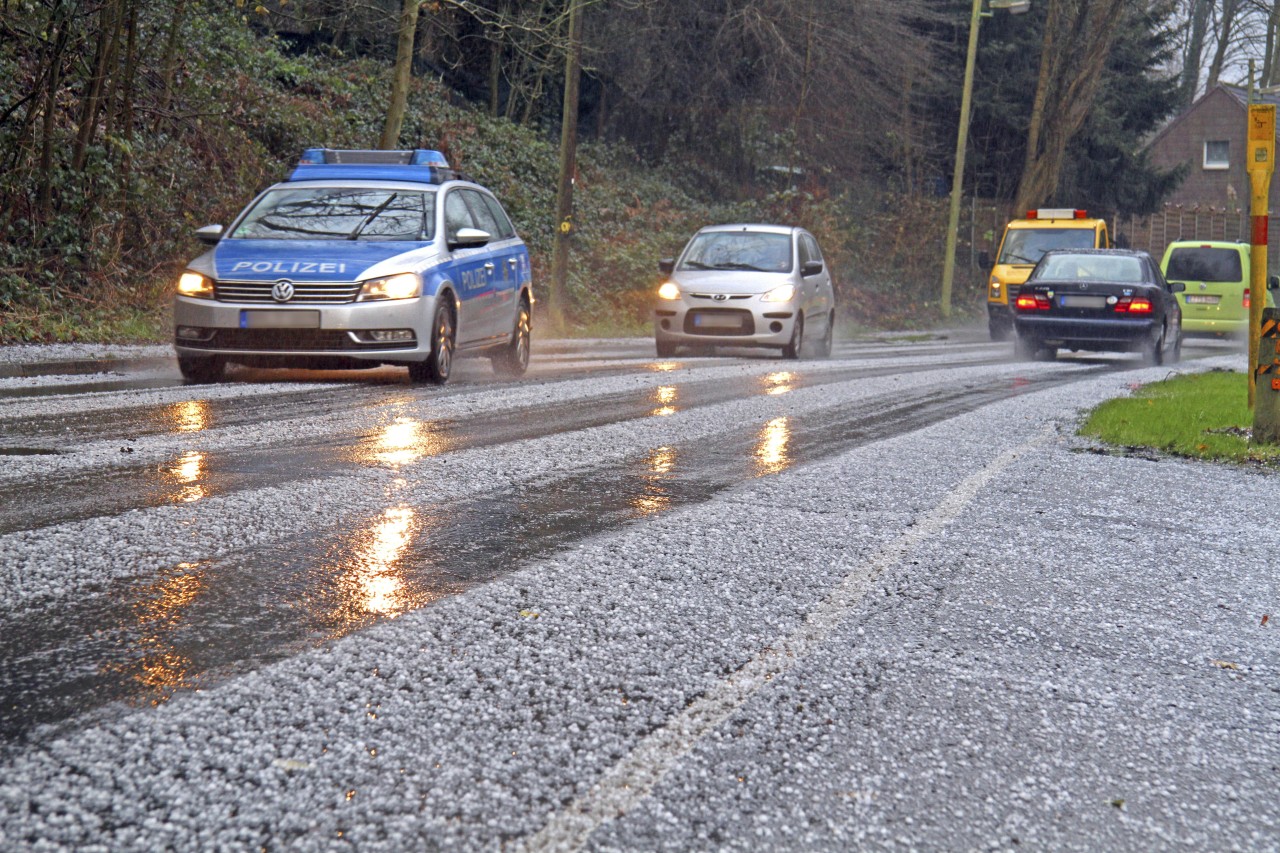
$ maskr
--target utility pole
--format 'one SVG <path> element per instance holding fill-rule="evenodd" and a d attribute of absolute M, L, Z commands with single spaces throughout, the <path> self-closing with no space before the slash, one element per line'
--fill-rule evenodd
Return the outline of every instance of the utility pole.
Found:
<path fill-rule="evenodd" d="M 563 105 L 559 176 L 556 206 L 556 229 L 553 240 L 552 279 L 546 295 L 548 317 L 553 327 L 562 327 L 567 278 L 569 244 L 574 228 L 572 217 L 574 181 L 575 174 L 581 63 L 582 0 L 570 0 L 568 27 L 568 48 Z"/>

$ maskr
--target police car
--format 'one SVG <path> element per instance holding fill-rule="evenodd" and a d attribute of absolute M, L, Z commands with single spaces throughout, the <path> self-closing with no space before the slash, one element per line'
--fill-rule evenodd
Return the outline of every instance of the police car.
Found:
<path fill-rule="evenodd" d="M 181 374 L 190 382 L 220 382 L 227 364 L 328 369 L 406 364 L 411 381 L 443 384 L 449 379 L 455 355 L 486 355 L 500 376 L 523 375 L 529 360 L 533 296 L 529 254 L 501 205 L 489 191 L 450 169 L 444 155 L 431 150 L 383 151 L 308 149 L 286 180 L 263 191 L 225 230 L 218 224 L 198 229 L 197 237 L 213 247 L 190 264 L 178 281 L 174 307 L 175 347 Z"/>

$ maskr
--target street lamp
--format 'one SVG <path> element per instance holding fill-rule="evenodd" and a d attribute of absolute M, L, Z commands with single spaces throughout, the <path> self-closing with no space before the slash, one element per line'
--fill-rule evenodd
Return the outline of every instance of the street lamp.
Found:
<path fill-rule="evenodd" d="M 953 174 L 945 252 L 941 300 L 941 311 L 943 318 L 950 318 L 955 259 L 956 242 L 963 185 L 964 166 L 970 115 L 971 99 L 980 21 L 982 16 L 992 14 L 982 12 L 982 0 L 973 0 L 964 80 L 963 84 L 961 110 Z M 992 10 L 1003 9 L 1012 14 L 1021 14 L 1029 11 L 1031 0 L 988 0 Z"/>

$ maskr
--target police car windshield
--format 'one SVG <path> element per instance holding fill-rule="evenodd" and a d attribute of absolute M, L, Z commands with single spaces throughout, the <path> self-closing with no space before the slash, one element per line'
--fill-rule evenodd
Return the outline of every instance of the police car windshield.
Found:
<path fill-rule="evenodd" d="M 709 232 L 695 236 L 681 259 L 680 270 L 745 270 L 767 272 L 790 272 L 792 268 L 791 238 L 789 234 L 742 231 L 727 232 Z"/>
<path fill-rule="evenodd" d="M 1095 246 L 1095 234 L 1093 228 L 1062 228 L 1056 229 L 1012 228 L 1007 231 L 998 261 L 999 264 L 1030 265 L 1037 264 L 1046 252 L 1055 249 L 1090 248 Z"/>
<path fill-rule="evenodd" d="M 238 239 L 316 240 L 338 240 L 427 241 L 433 238 L 434 224 L 435 192 L 370 188 L 314 187 L 289 187 L 270 190 L 249 211 L 229 236 Z"/>

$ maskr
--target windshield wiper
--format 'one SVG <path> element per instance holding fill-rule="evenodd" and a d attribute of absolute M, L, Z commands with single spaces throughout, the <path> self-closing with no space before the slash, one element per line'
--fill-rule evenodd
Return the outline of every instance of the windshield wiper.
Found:
<path fill-rule="evenodd" d="M 731 263 L 723 263 L 715 265 L 713 269 L 722 270 L 746 270 L 763 272 L 770 271 L 754 265 L 738 262 Z"/>
<path fill-rule="evenodd" d="M 704 263 L 697 261 L 686 261 L 683 265 L 683 267 L 688 268 L 702 269 L 703 270 L 712 269 L 712 267 Z"/>
<path fill-rule="evenodd" d="M 398 193 L 391 193 L 388 198 L 378 205 L 351 233 L 347 239 L 352 240 L 357 239 L 364 229 L 375 219 L 398 197 Z"/>

